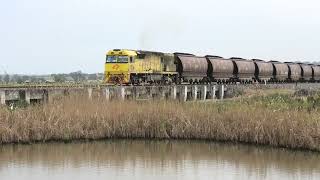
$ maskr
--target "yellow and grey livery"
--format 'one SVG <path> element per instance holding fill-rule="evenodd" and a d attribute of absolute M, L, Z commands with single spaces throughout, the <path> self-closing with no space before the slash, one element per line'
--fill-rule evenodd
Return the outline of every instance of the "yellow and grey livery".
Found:
<path fill-rule="evenodd" d="M 138 84 L 143 82 L 154 83 L 173 82 L 177 74 L 176 70 L 176 66 L 174 63 L 174 58 L 173 54 L 169 54 L 157 52 L 134 50 L 118 49 L 114 49 L 107 52 L 106 56 L 105 69 L 105 83 L 122 84 Z"/>

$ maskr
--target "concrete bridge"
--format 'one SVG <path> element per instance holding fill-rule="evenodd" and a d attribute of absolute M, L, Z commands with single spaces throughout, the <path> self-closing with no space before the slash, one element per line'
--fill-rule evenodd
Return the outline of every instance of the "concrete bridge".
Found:
<path fill-rule="evenodd" d="M 179 85 L 157 86 L 122 86 L 100 85 L 89 85 L 67 86 L 24 86 L 4 87 L 0 87 L 0 104 L 9 104 L 23 101 L 28 104 L 35 103 L 45 103 L 57 97 L 77 93 L 86 94 L 87 98 L 91 99 L 98 98 L 102 98 L 108 101 L 117 99 L 121 100 L 132 99 L 142 100 L 149 99 L 170 99 L 182 101 L 209 100 L 223 99 L 226 97 L 232 96 L 238 92 L 244 91 L 246 89 L 274 89 L 278 88 L 285 89 L 320 89 L 320 83 L 300 83 L 298 84 L 227 84 L 199 85 Z"/>
<path fill-rule="evenodd" d="M 173 85 L 171 86 L 94 86 L 64 87 L 60 86 L 56 87 L 30 87 L 26 86 L 16 87 L 4 87 L 0 88 L 0 100 L 1 104 L 7 104 L 7 105 L 21 101 L 28 103 L 26 104 L 37 103 L 45 103 L 57 97 L 70 94 L 87 94 L 88 99 L 99 98 L 103 98 L 106 100 L 111 100 L 120 99 L 118 100 L 133 99 L 141 100 L 146 99 L 153 99 L 157 98 L 162 99 L 178 99 L 184 101 L 191 100 L 195 100 L 216 99 L 217 97 L 222 99 L 226 90 L 226 86 L 222 85 Z"/>

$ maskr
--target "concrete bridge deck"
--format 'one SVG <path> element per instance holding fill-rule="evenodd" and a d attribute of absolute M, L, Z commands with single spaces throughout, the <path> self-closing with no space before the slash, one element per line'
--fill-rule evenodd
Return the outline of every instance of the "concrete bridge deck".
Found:
<path fill-rule="evenodd" d="M 100 84 L 84 84 L 62 85 L 28 85 L 0 86 L 0 104 L 8 104 L 20 101 L 24 101 L 29 104 L 35 102 L 46 102 L 51 101 L 54 97 L 79 93 L 85 93 L 89 99 L 100 98 L 107 100 L 111 100 L 118 99 L 122 100 L 129 99 L 170 99 L 183 101 L 198 100 L 208 100 L 223 99 L 226 94 L 230 96 L 246 89 L 295 89 L 293 90 L 302 89 L 320 89 L 320 83 L 297 83 L 299 84 L 291 83 L 292 84 L 287 83 L 285 84 L 222 84 L 200 85 L 177 85 L 155 86 L 150 85 L 142 86 L 120 86 Z"/>

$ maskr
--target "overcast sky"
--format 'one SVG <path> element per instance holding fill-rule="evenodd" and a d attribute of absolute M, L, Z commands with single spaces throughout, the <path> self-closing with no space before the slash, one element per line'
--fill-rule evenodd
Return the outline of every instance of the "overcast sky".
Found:
<path fill-rule="evenodd" d="M 107 50 L 117 48 L 143 49 L 170 52 L 188 52 L 203 55 L 209 54 L 227 57 L 235 56 L 246 58 L 257 58 L 269 60 L 292 61 L 320 61 L 320 2 L 315 0 L 187 0 L 72 0 L 1 0 L 0 5 L 0 75 L 4 72 L 26 74 L 40 74 L 66 72 L 81 70 L 85 72 L 103 72 L 104 57 Z"/>

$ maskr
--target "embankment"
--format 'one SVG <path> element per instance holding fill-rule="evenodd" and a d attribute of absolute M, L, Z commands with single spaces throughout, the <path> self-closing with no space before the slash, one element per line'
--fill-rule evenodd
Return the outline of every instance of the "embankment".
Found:
<path fill-rule="evenodd" d="M 234 101 L 211 103 L 213 102 L 203 103 L 194 102 L 188 103 L 183 103 L 167 101 L 149 101 L 145 102 L 125 101 L 113 101 L 109 102 L 96 100 L 91 101 L 84 97 L 68 97 L 43 105 L 30 106 L 12 111 L 5 107 L 0 107 L 0 143 L 22 143 L 54 141 L 65 141 L 81 139 L 126 138 L 155 138 L 178 139 L 202 139 L 220 141 L 231 141 L 275 146 L 320 151 L 320 97 L 294 98 L 289 95 L 271 95 L 266 97 L 255 97 L 247 99 L 238 99 Z"/>

